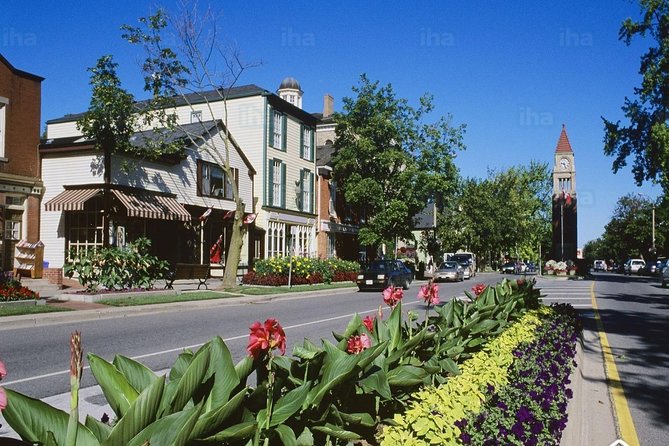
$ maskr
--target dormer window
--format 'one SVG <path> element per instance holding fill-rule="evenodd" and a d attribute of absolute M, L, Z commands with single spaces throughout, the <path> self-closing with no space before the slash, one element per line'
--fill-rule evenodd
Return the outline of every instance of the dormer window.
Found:
<path fill-rule="evenodd" d="M 7 127 L 6 123 L 7 117 L 7 110 L 9 102 L 7 98 L 0 96 L 0 159 L 5 157 L 6 131 Z"/>
<path fill-rule="evenodd" d="M 201 110 L 191 111 L 191 118 L 190 122 L 193 123 L 197 123 L 202 122 L 202 112 Z"/>

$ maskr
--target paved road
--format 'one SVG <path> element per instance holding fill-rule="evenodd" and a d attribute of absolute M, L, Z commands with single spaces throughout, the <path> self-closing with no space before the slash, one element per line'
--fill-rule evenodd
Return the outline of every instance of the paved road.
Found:
<path fill-rule="evenodd" d="M 669 290 L 662 289 L 657 279 L 605 273 L 595 274 L 595 289 L 600 315 L 609 340 L 640 444 L 644 446 L 669 445 Z"/>

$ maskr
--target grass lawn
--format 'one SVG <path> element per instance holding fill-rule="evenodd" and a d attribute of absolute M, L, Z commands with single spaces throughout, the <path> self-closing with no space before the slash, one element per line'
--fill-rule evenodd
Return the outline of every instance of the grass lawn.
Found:
<path fill-rule="evenodd" d="M 307 285 L 296 285 L 291 288 L 287 286 L 272 287 L 268 286 L 240 286 L 230 289 L 225 289 L 228 291 L 245 295 L 259 295 L 280 294 L 300 292 L 306 292 L 322 290 L 348 288 L 352 288 L 356 287 L 356 284 L 352 282 L 337 282 L 339 283 Z"/>
<path fill-rule="evenodd" d="M 143 296 L 139 293 L 132 297 L 120 299 L 104 299 L 97 302 L 101 304 L 118 307 L 123 306 L 147 305 L 165 303 L 182 302 L 198 300 L 221 299 L 246 295 L 262 295 L 294 293 L 333 289 L 348 288 L 352 288 L 356 286 L 353 282 L 347 282 L 345 283 L 307 285 L 297 285 L 290 288 L 286 286 L 277 287 L 261 286 L 239 286 L 232 288 L 213 291 L 196 291 L 186 292 L 179 295 L 151 295 Z"/>
<path fill-rule="evenodd" d="M 33 306 L 0 306 L 0 317 L 6 316 L 10 316 L 30 314 L 45 313 L 67 311 L 74 311 L 68 308 L 56 307 L 48 305 L 37 305 Z"/>

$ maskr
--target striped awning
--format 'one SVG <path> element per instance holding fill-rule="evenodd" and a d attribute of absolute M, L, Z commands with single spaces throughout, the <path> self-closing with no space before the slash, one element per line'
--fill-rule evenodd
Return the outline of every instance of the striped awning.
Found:
<path fill-rule="evenodd" d="M 80 211 L 84 209 L 85 202 L 99 193 L 103 190 L 99 188 L 88 188 L 86 189 L 77 189 L 65 190 L 44 204 L 46 211 Z"/>
<path fill-rule="evenodd" d="M 158 195 L 150 192 L 138 191 L 125 191 L 112 189 L 111 191 L 116 198 L 126 207 L 128 216 L 140 218 L 185 221 L 190 221 L 192 218 L 189 212 L 174 198 Z"/>

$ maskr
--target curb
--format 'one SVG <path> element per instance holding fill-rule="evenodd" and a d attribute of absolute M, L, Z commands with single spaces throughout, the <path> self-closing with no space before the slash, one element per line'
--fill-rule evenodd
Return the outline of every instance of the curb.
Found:
<path fill-rule="evenodd" d="M 51 313 L 43 313 L 15 316 L 7 316 L 0 318 L 0 331 L 4 330 L 78 322 L 84 322 L 105 319 L 122 318 L 174 312 L 185 310 L 208 308 L 235 305 L 242 305 L 263 302 L 271 302 L 275 300 L 308 298 L 326 294 L 333 295 L 354 291 L 356 287 L 345 287 L 314 291 L 298 291 L 294 293 L 285 293 L 254 296 L 243 296 L 170 303 L 143 305 L 128 307 L 112 307 L 99 309 L 79 310 Z"/>

